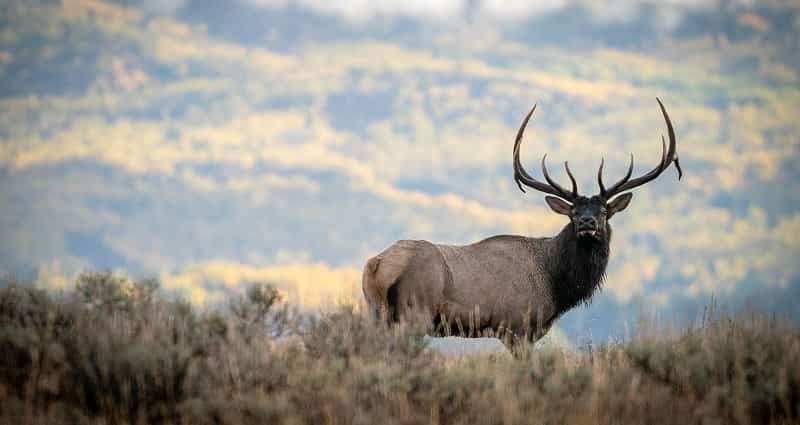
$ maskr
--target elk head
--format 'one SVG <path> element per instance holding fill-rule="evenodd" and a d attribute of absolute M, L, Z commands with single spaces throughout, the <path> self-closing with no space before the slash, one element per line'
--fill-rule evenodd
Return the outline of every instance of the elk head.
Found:
<path fill-rule="evenodd" d="M 666 123 L 669 139 L 669 146 L 662 135 L 662 156 L 657 166 L 647 173 L 639 177 L 631 179 L 633 168 L 633 154 L 626 174 L 623 178 L 608 188 L 604 185 L 602 177 L 604 160 L 602 158 L 598 173 L 599 194 L 589 197 L 579 195 L 576 181 L 566 161 L 564 165 L 571 182 L 571 190 L 567 190 L 552 179 L 549 175 L 546 165 L 547 153 L 543 157 L 541 163 L 542 170 L 546 183 L 537 180 L 528 174 L 520 163 L 519 154 L 524 131 L 530 118 L 536 109 L 536 104 L 523 120 L 516 136 L 513 153 L 514 177 L 521 191 L 525 192 L 523 185 L 551 195 L 544 198 L 554 212 L 569 216 L 575 232 L 579 239 L 587 238 L 604 239 L 608 228 L 608 220 L 614 215 L 627 207 L 632 197 L 630 190 L 654 180 L 674 162 L 680 180 L 682 173 L 676 149 L 675 134 L 669 117 L 660 99 L 656 98 Z"/>

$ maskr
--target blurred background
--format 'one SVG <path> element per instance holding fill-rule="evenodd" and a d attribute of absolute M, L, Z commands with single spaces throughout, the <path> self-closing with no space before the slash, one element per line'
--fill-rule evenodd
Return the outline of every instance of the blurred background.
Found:
<path fill-rule="evenodd" d="M 632 151 L 638 174 L 656 165 L 665 128 L 654 97 L 662 98 L 676 128 L 684 178 L 680 183 L 673 168 L 635 194 L 630 208 L 612 220 L 615 230 L 607 282 L 590 306 L 577 308 L 561 319 L 555 332 L 574 344 L 624 337 L 644 311 L 666 320 L 693 320 L 713 298 L 733 309 L 754 308 L 800 320 L 800 164 L 800 5 L 795 1 L 697 0 L 626 0 L 599 2 L 576 0 L 487 0 L 397 1 L 242 0 L 0 1 L 0 273 L 45 287 L 66 288 L 80 270 L 112 270 L 131 276 L 158 277 L 164 286 L 199 304 L 219 303 L 251 281 L 274 281 L 292 303 L 315 309 L 360 299 L 360 270 L 366 259 L 398 239 L 422 239 L 462 245 L 499 233 L 552 236 L 567 222 L 548 210 L 540 193 L 521 193 L 512 180 L 512 140 L 522 118 L 536 101 L 539 105 L 521 153 L 529 171 L 540 177 L 538 162 L 546 151 L 555 177 L 565 180 L 561 162 L 569 160 L 583 194 L 597 194 L 596 170 L 604 155 L 607 182 L 622 177 Z"/>

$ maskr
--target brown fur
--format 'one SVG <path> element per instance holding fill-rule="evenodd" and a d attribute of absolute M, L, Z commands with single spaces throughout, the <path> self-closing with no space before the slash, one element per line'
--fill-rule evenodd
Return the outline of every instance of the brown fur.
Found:
<path fill-rule="evenodd" d="M 399 241 L 368 261 L 364 269 L 362 287 L 368 306 L 375 315 L 388 321 L 399 321 L 413 313 L 421 312 L 434 322 L 444 316 L 450 326 L 459 321 L 463 327 L 481 331 L 489 328 L 499 331 L 510 331 L 515 335 L 535 340 L 544 335 L 557 317 L 581 301 L 588 300 L 601 283 L 606 264 L 608 241 L 594 242 L 578 241 L 570 225 L 554 238 L 534 238 L 506 235 L 495 236 L 466 246 L 437 245 L 426 241 Z M 599 261 L 590 253 L 596 252 L 601 257 Z M 573 246 L 583 247 L 577 252 Z"/>

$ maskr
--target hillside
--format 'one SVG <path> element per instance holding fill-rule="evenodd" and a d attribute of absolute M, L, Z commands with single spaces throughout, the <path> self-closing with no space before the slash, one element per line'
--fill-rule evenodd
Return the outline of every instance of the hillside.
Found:
<path fill-rule="evenodd" d="M 546 209 L 538 194 L 521 194 L 511 180 L 511 145 L 518 123 L 534 102 L 539 105 L 522 155 L 532 171 L 545 151 L 554 169 L 568 159 L 585 192 L 596 192 L 595 175 L 601 156 L 606 158 L 606 176 L 622 176 L 629 152 L 635 153 L 639 172 L 656 162 L 663 125 L 654 98 L 662 97 L 676 125 L 686 178 L 678 183 L 672 172 L 635 194 L 631 209 L 616 219 L 607 287 L 591 308 L 578 310 L 560 322 L 571 337 L 618 335 L 641 309 L 658 308 L 669 317 L 693 317 L 711 293 L 736 306 L 749 302 L 760 309 L 798 317 L 800 202 L 798 151 L 800 11 L 793 2 L 720 2 L 721 7 L 681 10 L 681 19 L 666 29 L 663 12 L 643 6 L 630 18 L 608 17 L 580 2 L 513 21 L 495 9 L 467 10 L 454 19 L 446 9 L 438 21 L 379 10 L 364 18 L 299 2 L 285 7 L 258 6 L 256 2 L 165 1 L 171 8 L 155 10 L 150 2 L 56 1 L 52 2 L 3 1 L 0 30 L 0 272 L 51 287 L 67 287 L 81 269 L 110 269 L 160 278 L 167 289 L 181 291 L 198 304 L 222 300 L 249 281 L 273 281 L 292 301 L 313 309 L 360 296 L 360 269 L 365 259 L 400 237 L 464 244 L 498 233 L 552 236 L 565 223 Z"/>

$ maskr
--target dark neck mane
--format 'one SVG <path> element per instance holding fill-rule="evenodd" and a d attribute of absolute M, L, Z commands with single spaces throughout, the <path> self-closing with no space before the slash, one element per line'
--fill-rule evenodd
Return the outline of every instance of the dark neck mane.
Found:
<path fill-rule="evenodd" d="M 576 235 L 572 224 L 568 224 L 551 242 L 553 244 L 551 252 L 554 257 L 549 260 L 552 291 L 556 307 L 560 314 L 576 306 L 582 302 L 588 304 L 596 291 L 600 289 L 605 278 L 605 272 L 609 255 L 609 246 L 611 235 L 611 228 L 607 226 L 603 240 L 598 240 L 587 238 L 578 239 Z"/>

